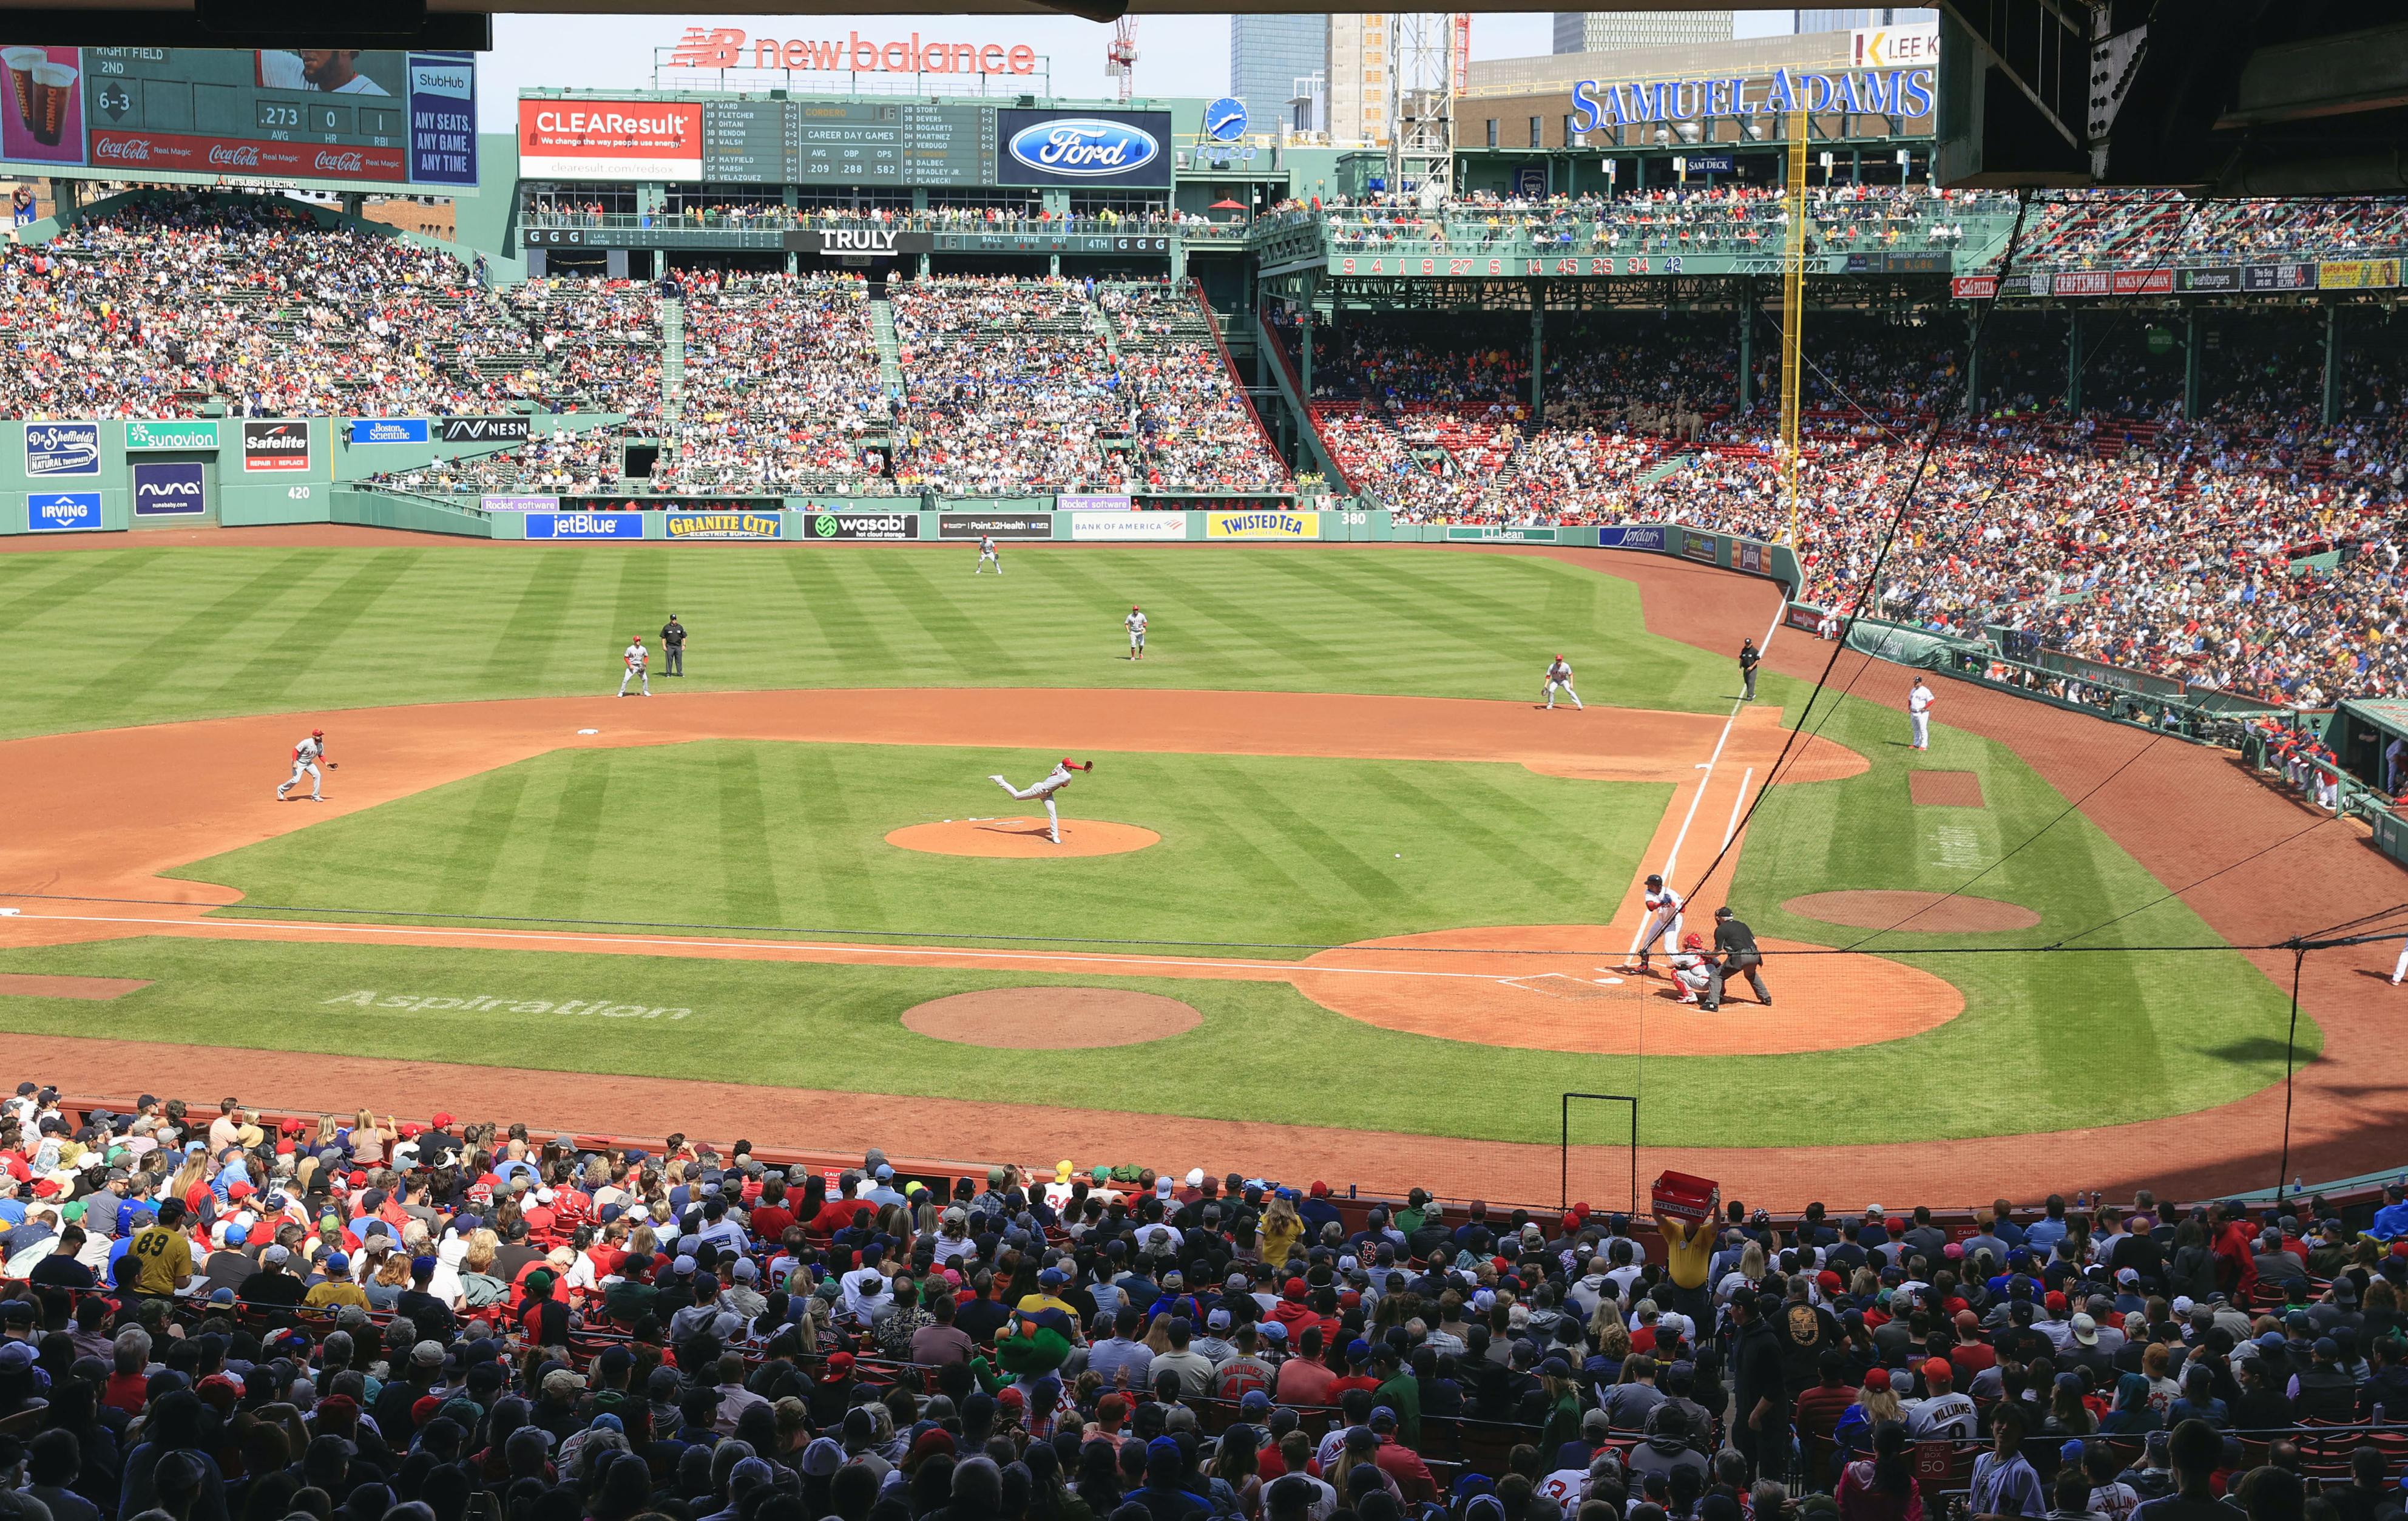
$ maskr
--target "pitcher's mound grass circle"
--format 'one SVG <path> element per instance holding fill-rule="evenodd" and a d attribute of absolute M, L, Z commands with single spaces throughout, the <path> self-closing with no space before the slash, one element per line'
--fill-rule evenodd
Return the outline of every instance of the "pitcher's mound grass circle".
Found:
<path fill-rule="evenodd" d="M 947 821 L 906 826 L 886 834 L 885 842 L 904 849 L 929 854 L 997 858 L 1050 858 L 1115 854 L 1137 851 L 1159 842 L 1159 834 L 1139 826 L 1111 822 L 1063 819 L 1060 824 L 1061 842 L 1057 845 L 1050 839 L 1044 817 Z"/>
<path fill-rule="evenodd" d="M 931 1000 L 904 1012 L 902 1025 L 918 1034 L 955 1043 L 1013 1050 L 1065 1050 L 1133 1045 L 1169 1038 L 1197 1027 L 1203 1016 L 1190 1005 L 1166 997 L 1120 989 L 1051 986 L 981 990 Z"/>
<path fill-rule="evenodd" d="M 1647 977 L 1620 969 L 1632 931 L 1595 926 L 1531 926 L 1463 928 L 1372 940 L 1313 954 L 1292 975 L 1297 989 L 1332 1012 L 1382 1028 L 1479 1044 L 1591 1054 L 1710 1056 L 1819 1052 L 1899 1040 L 1940 1026 L 1964 1012 L 1965 997 L 1955 985 L 1914 966 L 1868 954 L 1783 954 L 1825 948 L 1761 938 L 1774 1007 L 1759 1005 L 1744 977 L 1730 978 L 1718 1012 L 1681 1003 L 1659 952 Z"/>
<path fill-rule="evenodd" d="M 2013 931 L 2032 927 L 2042 923 L 2042 915 L 2018 904 L 1977 897 L 1953 896 L 1923 891 L 1867 890 L 1822 892 L 1792 898 L 1783 904 L 1784 911 L 1828 924 L 1923 934 Z"/>

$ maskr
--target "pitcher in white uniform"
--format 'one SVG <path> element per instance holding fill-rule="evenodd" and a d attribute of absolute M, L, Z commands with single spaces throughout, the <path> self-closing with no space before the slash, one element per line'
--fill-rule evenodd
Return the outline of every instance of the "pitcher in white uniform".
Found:
<path fill-rule="evenodd" d="M 292 773 L 286 782 L 276 788 L 276 800 L 287 800 L 287 793 L 306 775 L 312 781 L 312 792 L 308 800 L 322 802 L 321 762 L 331 768 L 336 764 L 324 759 L 324 731 L 313 729 L 310 735 L 302 739 L 292 749 Z"/>
<path fill-rule="evenodd" d="M 1055 795 L 1071 782 L 1078 772 L 1093 772 L 1093 762 L 1080 763 L 1065 756 L 1051 773 L 1026 790 L 1014 788 L 1001 774 L 989 777 L 1017 800 L 1042 800 L 1048 816 L 1050 839 L 1057 845 L 1061 842 Z"/>

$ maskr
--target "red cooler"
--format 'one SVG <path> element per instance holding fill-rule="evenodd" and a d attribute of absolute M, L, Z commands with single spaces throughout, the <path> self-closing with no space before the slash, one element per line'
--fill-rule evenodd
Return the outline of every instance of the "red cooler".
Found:
<path fill-rule="evenodd" d="M 1715 1181 L 1676 1171 L 1666 1171 L 1654 1182 L 1651 1194 L 1653 1212 L 1657 1218 L 1670 1217 L 1680 1219 L 1693 1226 L 1712 1220 L 1719 1212 L 1719 1185 Z"/>

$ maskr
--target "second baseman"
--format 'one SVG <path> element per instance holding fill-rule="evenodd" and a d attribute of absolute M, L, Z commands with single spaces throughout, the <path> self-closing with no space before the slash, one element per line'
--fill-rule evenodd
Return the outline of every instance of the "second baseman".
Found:
<path fill-rule="evenodd" d="M 1554 659 L 1544 674 L 1542 685 L 1542 696 L 1546 709 L 1553 710 L 1555 695 L 1558 690 L 1571 700 L 1576 710 L 1585 710 L 1574 689 L 1571 667 L 1559 653 Z"/>
<path fill-rule="evenodd" d="M 1093 772 L 1093 762 L 1080 763 L 1065 756 L 1051 773 L 1025 790 L 1014 788 L 1001 774 L 989 777 L 1017 800 L 1042 800 L 1048 816 L 1050 839 L 1057 845 L 1061 842 L 1055 795 L 1068 784 L 1079 772 Z"/>

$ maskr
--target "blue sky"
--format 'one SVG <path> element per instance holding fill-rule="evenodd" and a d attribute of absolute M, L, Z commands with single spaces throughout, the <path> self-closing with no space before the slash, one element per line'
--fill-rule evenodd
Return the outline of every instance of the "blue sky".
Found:
<path fill-rule="evenodd" d="M 695 18 L 659 15 L 575 17 L 506 14 L 495 16 L 495 49 L 481 61 L 481 124 L 486 131 L 515 131 L 515 93 L 524 87 L 639 88 L 652 84 L 654 50 L 674 44 Z M 842 38 L 854 30 L 882 40 L 907 38 L 916 30 L 925 39 L 975 43 L 1026 44 L 1048 60 L 1053 93 L 1069 97 L 1107 94 L 1102 65 L 1111 27 L 1065 17 L 833 16 L 720 17 L 721 24 L 743 27 L 752 38 Z M 1162 95 L 1211 95 L 1226 92 L 1228 79 L 1228 18 L 1225 15 L 1146 16 L 1139 22 L 1139 92 Z M 1471 28 L 1474 59 L 1525 56 L 1550 51 L 1551 12 L 1476 14 Z M 1739 11 L 1738 35 L 1750 36 L 1787 29 L 1790 11 Z"/>

